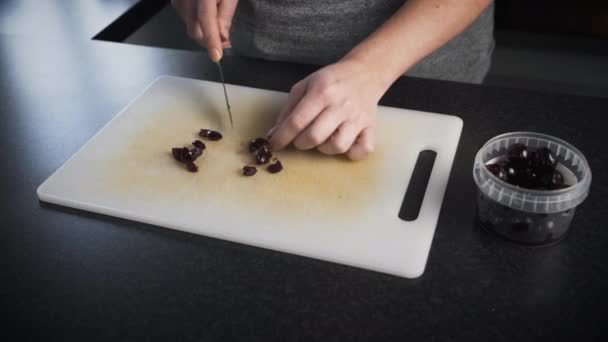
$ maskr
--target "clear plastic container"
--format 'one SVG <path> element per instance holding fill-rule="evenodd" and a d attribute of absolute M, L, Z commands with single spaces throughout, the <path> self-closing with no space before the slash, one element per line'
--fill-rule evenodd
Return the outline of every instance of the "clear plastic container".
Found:
<path fill-rule="evenodd" d="M 592 177 L 588 162 L 580 151 L 570 144 L 560 139 L 544 134 L 528 132 L 514 132 L 497 136 L 488 141 L 479 151 L 476 156 L 473 171 L 473 176 L 478 189 L 477 202 L 477 218 L 482 227 L 510 240 L 520 243 L 535 245 L 549 244 L 560 240 L 567 233 L 576 208 L 588 195 Z M 493 175 L 486 167 L 487 163 L 502 158 L 506 155 L 508 147 L 515 143 L 522 143 L 533 149 L 548 147 L 556 157 L 558 163 L 557 170 L 564 175 L 565 183 L 572 186 L 558 190 L 535 190 L 524 188 L 510 184 Z"/>

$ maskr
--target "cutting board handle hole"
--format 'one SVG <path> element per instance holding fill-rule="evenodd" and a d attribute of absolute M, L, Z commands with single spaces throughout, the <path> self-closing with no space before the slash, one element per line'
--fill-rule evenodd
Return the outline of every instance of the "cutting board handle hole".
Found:
<path fill-rule="evenodd" d="M 437 154 L 435 151 L 429 150 L 422 150 L 419 154 L 402 203 L 398 216 L 401 219 L 405 221 L 413 221 L 418 218 L 424 197 L 435 161 Z"/>

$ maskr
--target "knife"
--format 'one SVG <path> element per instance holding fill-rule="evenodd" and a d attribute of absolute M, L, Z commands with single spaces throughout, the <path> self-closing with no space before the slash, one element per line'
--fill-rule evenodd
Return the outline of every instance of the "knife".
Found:
<path fill-rule="evenodd" d="M 223 73 L 223 69 L 221 63 L 222 62 L 218 60 L 217 64 L 221 81 L 222 82 L 223 90 L 224 92 L 226 105 L 230 121 L 231 127 L 232 128 L 234 128 L 232 115 L 231 112 L 231 106 L 230 106 L 228 97 L 226 89 L 225 81 Z"/>

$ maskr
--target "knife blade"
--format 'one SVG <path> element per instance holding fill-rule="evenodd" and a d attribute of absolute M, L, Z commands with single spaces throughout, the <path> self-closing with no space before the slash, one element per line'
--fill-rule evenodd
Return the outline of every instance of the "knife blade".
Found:
<path fill-rule="evenodd" d="M 221 66 L 221 61 L 219 61 L 215 64 L 217 64 L 222 84 L 225 97 L 226 106 L 230 120 L 231 128 L 234 128 L 233 119 L 231 111 L 231 106 L 230 106 L 226 88 L 225 82 L 222 65 Z"/>

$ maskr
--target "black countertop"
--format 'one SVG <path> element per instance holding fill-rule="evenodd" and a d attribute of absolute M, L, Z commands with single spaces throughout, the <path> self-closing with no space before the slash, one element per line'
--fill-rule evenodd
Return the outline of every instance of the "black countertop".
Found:
<path fill-rule="evenodd" d="M 203 54 L 95 41 L 66 35 L 44 37 L 0 34 L 0 144 L 0 158 L 3 162 L 0 254 L 3 268 L 0 285 L 6 330 L 28 340 L 38 336 L 54 339 L 105 340 L 398 340 L 487 340 L 500 341 L 572 338 L 587 340 L 606 338 L 608 271 L 608 211 L 603 207 L 608 196 L 608 179 L 602 168 L 606 163 L 605 131 L 608 100 L 408 78 L 399 79 L 382 100 L 383 105 L 451 114 L 464 118 L 464 128 L 424 276 L 411 280 L 330 263 L 40 203 L 34 190 L 155 77 L 165 74 L 217 81 L 216 70 Z M 511 244 L 479 230 L 474 224 L 475 188 L 471 173 L 474 154 L 487 139 L 504 132 L 520 130 L 540 131 L 563 138 L 584 151 L 594 173 L 590 196 L 577 210 L 569 236 L 553 247 L 531 248 Z M 291 84 L 316 69 L 312 66 L 267 62 L 227 55 L 224 65 L 228 83 L 287 91 Z"/>

